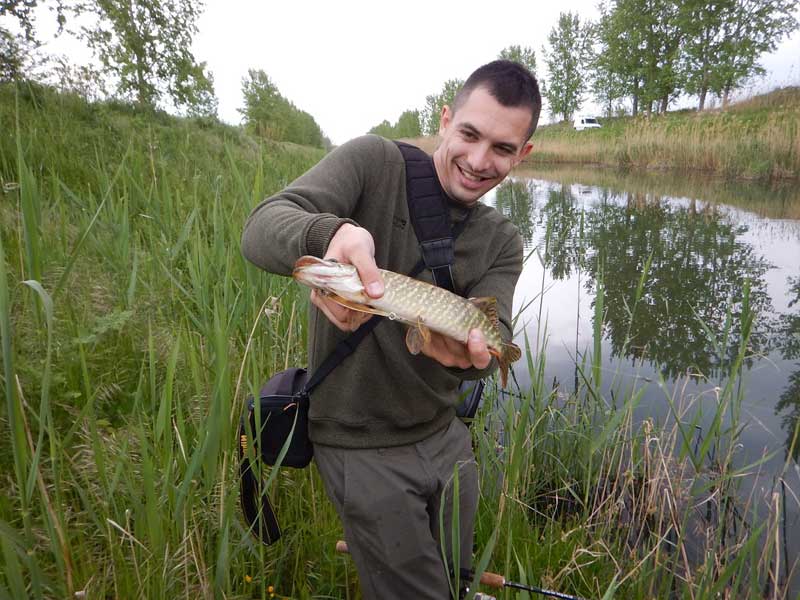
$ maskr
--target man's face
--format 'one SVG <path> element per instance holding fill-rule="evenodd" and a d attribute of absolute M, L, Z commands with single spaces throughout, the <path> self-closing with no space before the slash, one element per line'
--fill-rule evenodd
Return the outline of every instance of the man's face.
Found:
<path fill-rule="evenodd" d="M 434 162 L 438 176 L 444 190 L 450 198 L 465 205 L 472 205 L 483 195 L 501 182 L 508 174 L 532 149 L 532 145 L 525 140 L 531 117 L 530 111 L 522 107 L 508 107 L 501 105 L 484 87 L 475 88 L 455 114 L 447 105 L 443 109 L 440 122 L 441 143 L 434 153 Z"/>

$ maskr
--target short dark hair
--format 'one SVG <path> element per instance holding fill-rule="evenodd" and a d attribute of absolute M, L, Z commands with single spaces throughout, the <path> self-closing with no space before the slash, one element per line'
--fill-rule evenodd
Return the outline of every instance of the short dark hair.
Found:
<path fill-rule="evenodd" d="M 454 113 L 462 106 L 474 89 L 481 87 L 485 88 L 501 105 L 508 107 L 522 107 L 529 108 L 531 112 L 531 122 L 526 137 L 526 141 L 532 136 L 537 126 L 541 109 L 541 97 L 539 87 L 536 79 L 526 67 L 513 61 L 500 59 L 493 61 L 478 68 L 472 73 L 457 93 L 454 99 L 452 108 Z"/>

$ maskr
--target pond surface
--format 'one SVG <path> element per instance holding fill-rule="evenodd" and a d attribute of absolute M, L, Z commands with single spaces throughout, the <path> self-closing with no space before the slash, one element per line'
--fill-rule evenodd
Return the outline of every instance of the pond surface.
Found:
<path fill-rule="evenodd" d="M 523 310 L 517 324 L 516 343 L 546 348 L 546 379 L 566 392 L 575 390 L 580 380 L 575 360 L 591 363 L 595 322 L 595 298 L 599 280 L 604 288 L 601 371 L 606 400 L 633 386 L 644 389 L 635 417 L 664 422 L 670 411 L 664 390 L 679 389 L 682 400 L 691 402 L 691 411 L 701 411 L 700 428 L 709 427 L 716 407 L 715 386 L 722 386 L 740 340 L 745 289 L 749 289 L 749 304 L 755 313 L 744 371 L 737 466 L 745 466 L 772 452 L 765 464 L 742 479 L 740 490 L 766 506 L 773 491 L 781 491 L 779 479 L 785 480 L 785 522 L 789 565 L 800 557 L 800 478 L 798 442 L 791 457 L 787 456 L 800 414 L 800 187 L 796 182 L 771 186 L 697 178 L 676 174 L 632 174 L 580 169 L 518 171 L 485 200 L 515 222 L 523 236 L 528 257 L 515 294 L 515 311 Z M 515 377 L 524 391 L 531 379 L 519 366 Z M 638 303 L 633 302 L 649 260 L 649 268 Z"/>

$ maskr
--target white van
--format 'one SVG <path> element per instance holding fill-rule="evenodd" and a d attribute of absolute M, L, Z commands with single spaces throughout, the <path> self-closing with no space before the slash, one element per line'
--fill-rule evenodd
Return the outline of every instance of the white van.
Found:
<path fill-rule="evenodd" d="M 574 120 L 574 130 L 581 131 L 587 129 L 600 128 L 601 124 L 593 117 L 576 117 Z"/>

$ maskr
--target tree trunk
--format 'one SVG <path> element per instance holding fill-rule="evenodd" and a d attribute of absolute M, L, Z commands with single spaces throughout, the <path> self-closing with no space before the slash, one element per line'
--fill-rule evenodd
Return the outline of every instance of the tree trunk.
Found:
<path fill-rule="evenodd" d="M 725 86 L 723 93 L 722 102 L 722 107 L 723 109 L 727 108 L 729 101 L 730 92 L 731 90 L 729 86 Z"/>
<path fill-rule="evenodd" d="M 664 115 L 667 111 L 669 100 L 668 96 L 665 96 L 661 101 L 660 113 Z"/>
<path fill-rule="evenodd" d="M 698 110 L 703 112 L 704 108 L 707 94 L 708 90 L 708 81 L 709 75 L 707 67 L 704 62 L 704 68 L 699 99 L 699 106 Z"/>

